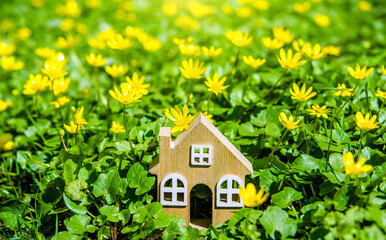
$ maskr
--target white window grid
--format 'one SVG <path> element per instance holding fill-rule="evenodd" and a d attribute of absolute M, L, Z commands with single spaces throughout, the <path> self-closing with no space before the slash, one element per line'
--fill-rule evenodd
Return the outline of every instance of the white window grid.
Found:
<path fill-rule="evenodd" d="M 167 176 L 161 181 L 160 190 L 160 201 L 163 206 L 187 206 L 187 182 L 184 177 L 178 174 L 171 174 Z M 183 194 L 183 201 L 179 201 L 177 197 L 178 192 Z M 165 193 L 171 193 L 171 201 L 165 199 Z M 167 187 L 165 186 L 166 182 L 171 179 L 172 181 L 172 185 L 171 187 Z M 178 181 L 182 181 L 183 187 L 178 187 Z"/>
<path fill-rule="evenodd" d="M 234 208 L 239 207 L 243 207 L 242 197 L 239 197 L 240 189 L 238 188 L 233 188 L 233 181 L 235 181 L 238 183 L 239 187 L 243 187 L 244 185 L 242 180 L 238 177 L 234 175 L 226 175 L 219 180 L 217 184 L 216 195 L 216 206 L 219 207 L 229 207 Z M 239 202 L 234 202 L 232 198 L 235 194 L 239 200 Z M 226 196 L 226 201 L 222 201 L 220 197 L 220 196 L 225 194 Z M 227 183 L 227 188 L 221 188 L 221 185 L 226 181 Z"/>
<path fill-rule="evenodd" d="M 212 150 L 213 150 L 212 146 L 208 145 L 192 145 L 191 148 L 191 165 L 210 166 L 212 161 Z M 208 153 L 205 153 L 204 150 L 206 148 L 208 149 Z M 199 149 L 199 151 L 198 153 L 194 150 Z M 198 162 L 197 163 L 196 158 L 198 158 Z M 207 161 L 204 160 L 206 157 Z"/>

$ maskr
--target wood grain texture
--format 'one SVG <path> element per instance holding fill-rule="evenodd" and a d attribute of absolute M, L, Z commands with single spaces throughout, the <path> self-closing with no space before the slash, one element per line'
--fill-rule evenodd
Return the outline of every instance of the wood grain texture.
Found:
<path fill-rule="evenodd" d="M 160 129 L 159 138 L 159 158 L 152 163 L 149 170 L 151 174 L 157 175 L 157 181 L 158 201 L 160 196 L 159 192 L 161 180 L 168 175 L 174 173 L 182 175 L 188 182 L 187 191 L 188 206 L 182 207 L 165 207 L 163 210 L 169 214 L 179 216 L 189 224 L 190 222 L 190 193 L 193 187 L 198 184 L 205 184 L 211 189 L 213 198 L 212 203 L 212 224 L 216 225 L 229 219 L 238 208 L 219 208 L 215 206 L 216 198 L 216 185 L 221 178 L 226 175 L 233 175 L 237 176 L 245 182 L 245 176 L 253 172 L 252 165 L 214 125 L 208 121 L 204 115 L 200 114 L 196 118 L 192 123 L 189 130 L 179 135 L 175 141 L 171 141 L 170 128 L 164 127 Z M 211 145 L 213 149 L 211 166 L 192 166 L 190 163 L 191 145 Z"/>

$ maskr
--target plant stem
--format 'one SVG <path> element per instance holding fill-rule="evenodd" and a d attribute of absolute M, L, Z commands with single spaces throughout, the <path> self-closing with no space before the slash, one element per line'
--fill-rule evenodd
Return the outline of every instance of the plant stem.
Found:
<path fill-rule="evenodd" d="M 64 141 L 63 136 L 60 136 L 62 143 L 65 149 L 65 151 L 69 152 L 68 151 L 68 150 Z"/>
<path fill-rule="evenodd" d="M 288 131 L 288 130 L 287 128 L 283 135 L 278 142 L 270 154 L 264 165 L 264 168 L 266 168 L 266 166 L 269 162 L 272 156 L 281 142 L 284 138 L 286 134 Z"/>
<path fill-rule="evenodd" d="M 297 212 L 294 207 L 292 203 L 291 204 L 291 208 L 294 213 L 296 217 L 296 219 L 300 220 L 299 219 L 299 217 Z"/>
<path fill-rule="evenodd" d="M 269 90 L 258 100 L 260 100 L 266 97 L 276 86 L 285 75 L 287 73 L 288 69 L 285 69 L 285 70 L 281 76 L 279 78 Z"/>
<path fill-rule="evenodd" d="M 190 85 L 189 89 L 185 103 L 186 104 L 188 105 L 190 95 L 192 91 L 193 81 L 192 79 Z"/>
<path fill-rule="evenodd" d="M 136 159 L 133 145 L 130 139 L 130 138 L 127 126 L 126 111 L 126 106 L 124 103 L 123 112 L 123 118 L 125 130 L 128 141 L 133 155 L 133 159 L 135 160 Z"/>
<path fill-rule="evenodd" d="M 210 105 L 210 101 L 213 93 L 210 93 L 208 100 L 207 111 L 207 115 L 209 115 Z"/>
<path fill-rule="evenodd" d="M 360 157 L 362 146 L 362 141 L 364 134 L 362 128 L 360 131 L 360 140 L 358 154 L 358 159 L 359 161 Z"/>
<path fill-rule="evenodd" d="M 358 79 L 354 88 L 352 92 L 352 95 L 351 95 L 347 98 L 345 102 L 341 107 L 341 109 L 340 107 L 336 113 L 335 112 L 335 117 L 337 117 L 340 112 L 345 106 L 354 94 L 356 89 L 358 86 L 360 80 Z"/>
<path fill-rule="evenodd" d="M 381 110 L 384 105 L 385 101 L 383 101 L 380 107 L 377 112 L 377 116 L 379 117 L 379 114 Z"/>
<path fill-rule="evenodd" d="M 34 96 L 34 100 L 35 110 L 35 114 L 37 118 L 39 117 L 38 106 L 38 91 Z"/>
<path fill-rule="evenodd" d="M 366 102 L 367 106 L 367 110 L 369 113 L 370 109 L 369 99 L 368 90 L 368 82 L 366 82 L 365 87 Z"/>
<path fill-rule="evenodd" d="M 299 107 L 301 103 L 300 100 L 297 104 L 297 107 L 296 108 L 294 120 L 296 120 L 298 115 L 298 113 Z"/>
<path fill-rule="evenodd" d="M 239 59 L 240 51 L 241 48 L 239 46 L 235 57 L 234 67 L 233 74 L 234 76 L 234 74 L 236 71 L 236 70 L 238 63 Z"/>

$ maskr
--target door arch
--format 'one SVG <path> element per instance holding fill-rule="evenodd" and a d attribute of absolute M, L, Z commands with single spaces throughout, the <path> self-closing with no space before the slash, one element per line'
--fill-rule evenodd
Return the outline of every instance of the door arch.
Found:
<path fill-rule="evenodd" d="M 212 224 L 213 208 L 213 193 L 211 189 L 207 185 L 203 184 L 197 184 L 191 189 L 190 194 L 190 223 L 195 226 L 207 228 Z"/>

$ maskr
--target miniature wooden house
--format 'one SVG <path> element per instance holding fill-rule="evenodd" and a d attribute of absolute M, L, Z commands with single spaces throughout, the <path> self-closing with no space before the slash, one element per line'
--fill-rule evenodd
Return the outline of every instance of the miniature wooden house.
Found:
<path fill-rule="evenodd" d="M 200 114 L 190 125 L 189 130 L 180 134 L 174 141 L 171 141 L 170 127 L 161 127 L 159 135 L 159 157 L 150 165 L 150 173 L 157 175 L 157 181 L 158 201 L 164 206 L 164 211 L 171 215 L 175 215 L 179 216 L 189 224 L 193 222 L 190 218 L 190 195 L 192 188 L 198 184 L 203 184 L 209 187 L 212 193 L 212 217 L 211 221 L 206 223 L 215 225 L 224 222 L 230 218 L 235 210 L 243 207 L 242 199 L 239 198 L 239 187 L 244 186 L 245 176 L 253 172 L 252 164 L 243 155 L 204 115 Z"/>

